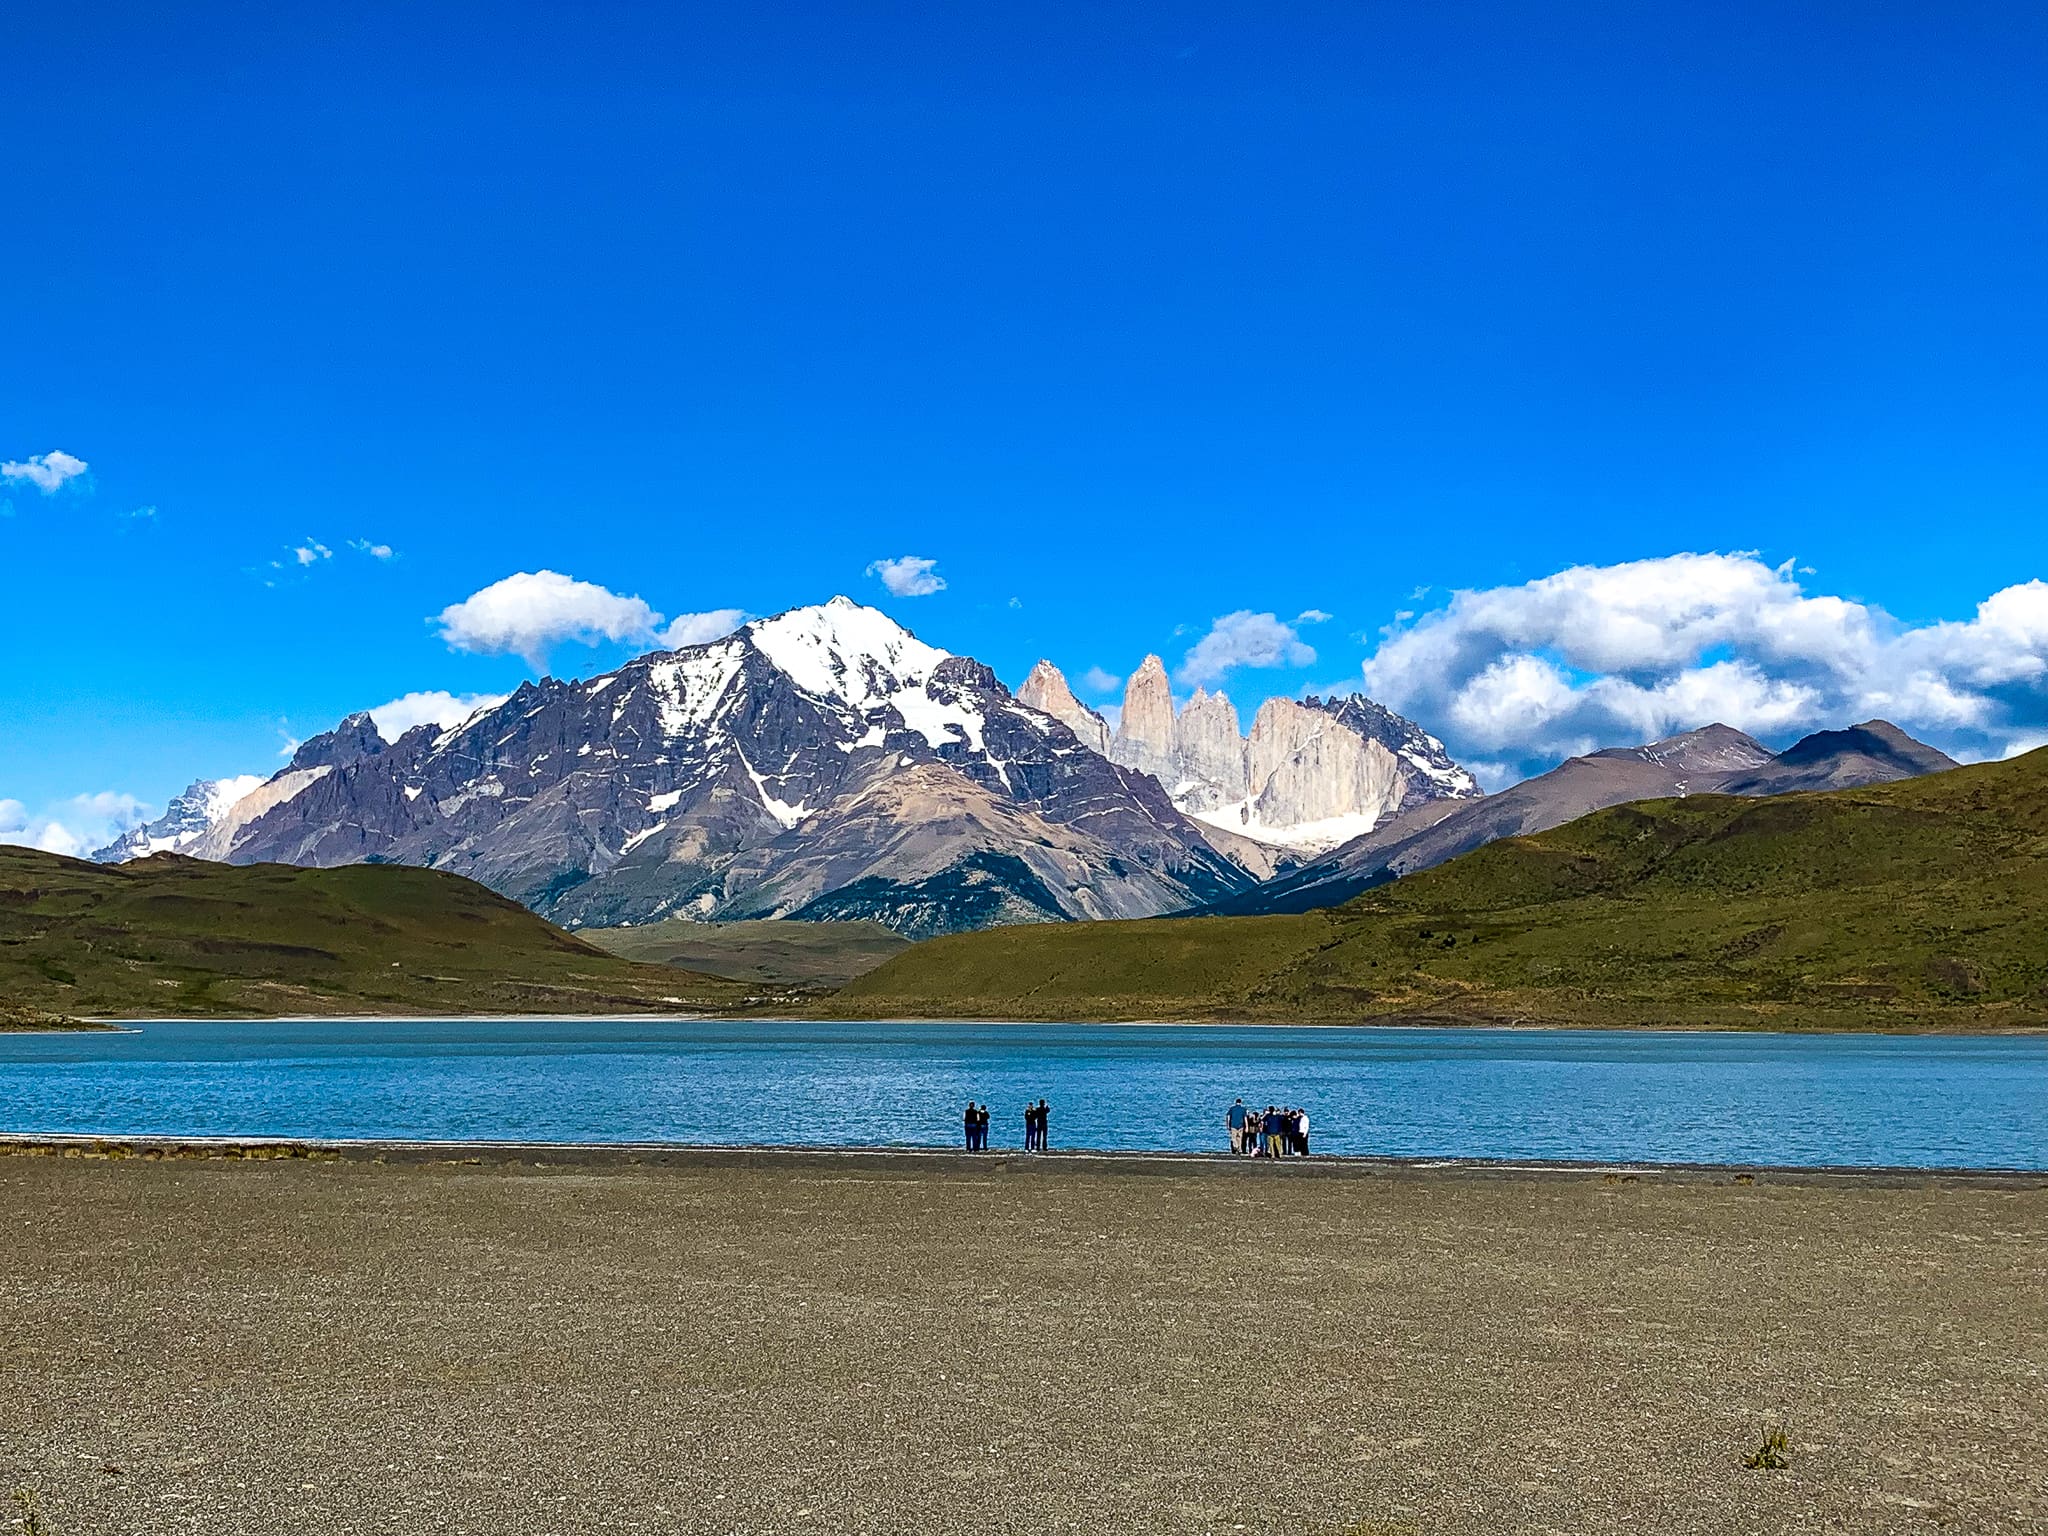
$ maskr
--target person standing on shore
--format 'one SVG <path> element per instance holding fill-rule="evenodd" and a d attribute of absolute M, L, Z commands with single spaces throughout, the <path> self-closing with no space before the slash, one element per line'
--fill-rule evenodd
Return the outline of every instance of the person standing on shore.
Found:
<path fill-rule="evenodd" d="M 988 1150 L 991 1113 L 988 1104 L 984 1102 L 977 1111 L 976 1150 Z"/>
<path fill-rule="evenodd" d="M 1038 1150 L 1042 1152 L 1048 1149 L 1049 1105 L 1045 1099 L 1041 1097 L 1036 1107 L 1037 1136 Z"/>
<path fill-rule="evenodd" d="M 963 1122 L 964 1148 L 970 1152 L 976 1150 L 976 1143 L 978 1124 L 977 1108 L 975 1102 L 969 1099 L 964 1113 Z"/>
<path fill-rule="evenodd" d="M 1298 1108 L 1295 1112 L 1296 1143 L 1299 1154 L 1305 1157 L 1309 1154 L 1309 1117 L 1305 1108 Z"/>
<path fill-rule="evenodd" d="M 1035 1106 L 1028 1100 L 1023 1112 L 1024 1128 L 1024 1149 L 1028 1152 L 1037 1150 L 1037 1127 Z"/>
<path fill-rule="evenodd" d="M 1230 1151 L 1234 1156 L 1243 1154 L 1248 1112 L 1241 1097 L 1236 1100 L 1227 1113 L 1228 1138 Z"/>

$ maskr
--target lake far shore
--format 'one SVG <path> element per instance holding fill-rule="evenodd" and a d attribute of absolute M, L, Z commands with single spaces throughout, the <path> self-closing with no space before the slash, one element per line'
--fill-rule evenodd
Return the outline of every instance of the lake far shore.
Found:
<path fill-rule="evenodd" d="M 1427 1028 L 1510 1032 L 1583 1031 L 1600 1033 L 1927 1036 L 1999 1038 L 2048 1034 L 2048 1022 L 2031 1022 L 1987 1028 L 1945 1023 L 1887 1025 L 1825 1024 L 1791 1028 L 1781 1023 L 1594 1023 L 1429 1014 L 1351 1018 L 1288 1019 L 1277 1017 L 1009 1017 L 941 1014 L 875 1015 L 767 1008 L 762 1009 L 579 1013 L 564 1011 L 509 1013 L 422 1013 L 356 1012 L 225 1015 L 202 1014 L 96 1015 L 62 1027 L 42 1026 L 12 1031 L 17 1033 L 60 1032 L 67 1028 L 128 1029 L 159 1022 L 262 1023 L 517 1023 L 559 1018 L 591 1022 L 801 1022 L 890 1026 L 1014 1026 L 1191 1029 L 1337 1029 L 1392 1030 Z"/>

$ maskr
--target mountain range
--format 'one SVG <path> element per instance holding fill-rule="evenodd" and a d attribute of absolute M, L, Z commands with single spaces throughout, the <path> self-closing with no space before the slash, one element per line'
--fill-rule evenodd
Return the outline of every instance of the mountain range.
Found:
<path fill-rule="evenodd" d="M 841 597 L 750 623 L 716 642 L 646 655 L 587 681 L 546 678 L 468 716 L 386 736 L 368 713 L 306 741 L 270 780 L 203 781 L 95 858 L 114 862 L 170 851 L 228 864 L 412 864 L 464 874 L 569 928 L 766 918 L 873 920 L 910 937 L 1006 924 L 1152 916 L 1181 911 L 1258 912 L 1326 905 L 1495 838 L 1549 827 L 1603 805 L 1711 788 L 1743 794 L 1880 781 L 1949 765 L 1947 759 L 1880 722 L 1811 738 L 1780 755 L 1721 725 L 1648 746 L 1597 753 L 1489 797 L 1426 730 L 1362 696 L 1266 700 L 1246 734 L 1228 696 L 1198 688 L 1177 708 L 1163 662 L 1149 656 L 1128 681 L 1116 729 L 1078 699 L 1056 667 L 1040 661 L 1013 696 L 986 665 L 927 644 L 879 612 Z"/>
<path fill-rule="evenodd" d="M 1500 839 L 1329 908 L 1252 917 L 1183 917 L 1127 923 L 1017 927 L 953 935 L 906 948 L 844 987 L 823 1009 L 838 1017 L 1461 1023 L 1781 1030 L 2039 1030 L 2048 1019 L 2048 879 L 2048 748 L 2015 758 L 1864 786 L 1756 797 L 1698 793 L 1608 807 L 1544 832 Z M 1720 730 L 1686 746 L 1706 764 L 1741 743 Z"/>
<path fill-rule="evenodd" d="M 1567 760 L 1558 767 L 1475 802 L 1427 802 L 1307 865 L 1206 907 L 1215 916 L 1299 912 L 1337 905 L 1374 887 L 1437 865 L 1498 839 L 1548 831 L 1598 810 L 1631 802 L 1705 794 L 1752 796 L 1875 785 L 1956 767 L 1954 760 L 1880 720 L 1841 731 L 1815 733 L 1777 754 L 1738 730 L 1719 723 L 1639 747 L 1609 749 Z"/>
<path fill-rule="evenodd" d="M 567 927 L 604 926 L 662 918 L 867 917 L 912 935 L 994 923 L 1149 915 L 1230 895 L 1253 878 L 1213 846 L 1152 779 L 1110 762 L 1052 717 L 1018 702 L 985 665 L 926 644 L 878 612 L 841 598 L 752 623 L 714 643 L 646 655 L 590 681 L 542 680 L 452 726 L 420 725 L 388 741 L 366 713 L 302 744 L 288 766 L 184 847 L 192 856 L 241 864 L 263 861 L 322 867 L 369 861 L 423 865 L 469 876 Z"/>

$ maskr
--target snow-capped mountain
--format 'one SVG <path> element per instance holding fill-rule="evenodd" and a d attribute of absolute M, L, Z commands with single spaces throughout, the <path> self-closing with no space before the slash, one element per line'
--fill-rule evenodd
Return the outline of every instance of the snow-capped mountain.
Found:
<path fill-rule="evenodd" d="M 984 665 L 926 644 L 879 612 L 842 598 L 757 621 L 714 643 L 645 656 L 586 682 L 545 679 L 453 726 L 419 725 L 388 743 L 365 714 L 305 743 L 287 766 L 184 850 L 201 857 L 327 866 L 372 860 L 418 864 L 464 873 L 569 926 L 642 921 L 663 916 L 875 916 L 915 934 L 1004 920 L 1145 916 L 1228 895 L 1249 878 L 1208 844 L 1152 778 L 1120 768 L 1079 741 L 1068 725 L 1015 699 Z"/>
<path fill-rule="evenodd" d="M 247 775 L 195 782 L 171 800 L 163 816 L 128 831 L 112 843 L 90 855 L 94 861 L 105 863 L 124 862 L 162 852 L 185 852 L 228 817 L 237 803 L 265 783 L 260 775 Z"/>

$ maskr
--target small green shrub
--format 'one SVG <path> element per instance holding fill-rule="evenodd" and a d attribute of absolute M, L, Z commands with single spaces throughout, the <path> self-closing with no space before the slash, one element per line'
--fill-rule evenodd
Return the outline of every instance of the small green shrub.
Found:
<path fill-rule="evenodd" d="M 1789 1450 L 1786 1433 L 1783 1429 L 1766 1427 L 1762 1433 L 1762 1440 L 1759 1448 L 1743 1458 L 1743 1467 L 1754 1470 L 1782 1470 L 1790 1466 Z"/>
<path fill-rule="evenodd" d="M 49 1530 L 42 1517 L 39 1500 L 33 1489 L 24 1486 L 16 1489 L 13 1494 L 14 1500 L 22 1511 L 19 1524 L 26 1536 L 49 1536 Z"/>

